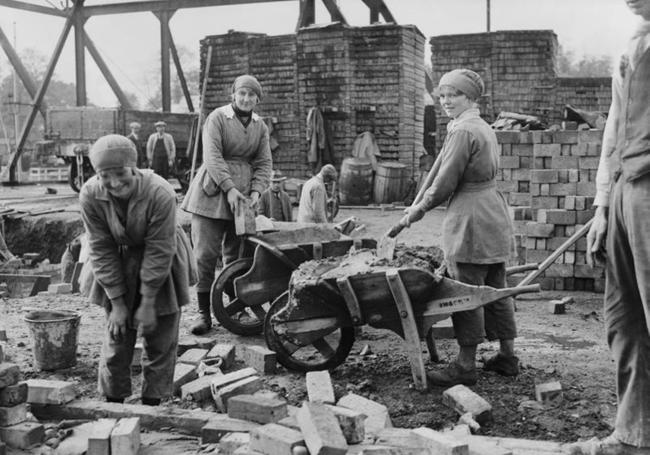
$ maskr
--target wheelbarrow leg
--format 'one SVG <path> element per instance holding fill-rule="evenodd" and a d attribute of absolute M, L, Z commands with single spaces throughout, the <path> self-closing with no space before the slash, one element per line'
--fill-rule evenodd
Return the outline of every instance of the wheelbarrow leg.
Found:
<path fill-rule="evenodd" d="M 414 381 L 416 389 L 422 391 L 427 390 L 427 381 L 426 372 L 422 355 L 420 339 L 411 302 L 405 286 L 397 269 L 386 271 L 386 278 L 400 315 L 403 329 L 405 342 L 407 347 L 407 353 L 411 366 Z"/>

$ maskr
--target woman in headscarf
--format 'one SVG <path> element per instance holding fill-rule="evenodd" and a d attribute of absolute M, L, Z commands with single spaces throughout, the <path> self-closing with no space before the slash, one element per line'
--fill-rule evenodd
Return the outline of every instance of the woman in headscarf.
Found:
<path fill-rule="evenodd" d="M 216 109 L 208 116 L 203 127 L 203 162 L 189 188 L 182 205 L 183 210 L 191 213 L 192 240 L 199 270 L 199 280 L 196 286 L 200 316 L 200 320 L 192 329 L 192 333 L 198 335 L 206 333 L 212 327 L 210 292 L 215 276 L 215 270 L 219 260 L 226 266 L 238 257 L 240 239 L 236 234 L 233 214 L 239 202 L 248 203 L 255 210 L 261 194 L 269 184 L 272 166 L 268 127 L 253 110 L 262 99 L 262 87 L 255 77 L 247 74 L 236 78 L 232 86 L 232 102 Z"/>
<path fill-rule="evenodd" d="M 439 83 L 439 97 L 442 108 L 451 119 L 446 138 L 437 163 L 431 168 L 436 175 L 420 203 L 407 209 L 400 223 L 406 226 L 421 219 L 426 212 L 448 201 L 443 227 L 443 247 L 449 275 L 455 280 L 474 285 L 486 285 L 498 288 L 505 287 L 505 266 L 513 247 L 513 230 L 506 201 L 497 189 L 496 177 L 499 166 L 499 156 L 496 135 L 487 123 L 481 119 L 477 103 L 484 90 L 484 84 L 479 74 L 467 69 L 457 69 L 443 75 Z M 511 376 L 518 375 L 519 363 L 514 351 L 516 332 L 512 299 L 505 299 L 472 311 L 452 313 L 452 317 L 456 338 L 460 347 L 457 359 L 444 370 L 429 372 L 429 380 L 433 385 L 448 386 L 459 384 L 473 385 L 477 380 L 475 361 L 477 345 L 485 339 L 500 339 L 500 351 L 493 357 L 484 361 L 484 369 Z"/>
<path fill-rule="evenodd" d="M 89 262 L 83 270 L 82 291 L 87 292 L 92 302 L 103 306 L 106 311 L 107 321 L 98 374 L 99 390 L 110 402 L 123 402 L 131 393 L 131 364 L 139 325 L 142 331 L 144 348 L 142 398 L 143 404 L 156 405 L 164 398 L 172 395 L 172 389 L 181 307 L 189 302 L 189 287 L 195 283 L 196 268 L 189 241 L 176 220 L 176 195 L 169 183 L 149 170 L 137 170 L 137 152 L 133 142 L 123 136 L 113 134 L 99 138 L 92 146 L 89 156 L 96 175 L 85 183 L 80 192 L 81 213 L 87 235 Z"/>

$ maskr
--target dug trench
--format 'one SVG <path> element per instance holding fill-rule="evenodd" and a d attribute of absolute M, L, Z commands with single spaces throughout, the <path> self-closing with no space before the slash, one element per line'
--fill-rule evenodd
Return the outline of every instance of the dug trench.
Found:
<path fill-rule="evenodd" d="M 480 434 L 531 439 L 566 441 L 607 435 L 611 431 L 616 402 L 613 368 L 603 336 L 602 311 L 602 295 L 593 293 L 548 291 L 519 298 L 516 316 L 519 332 L 516 348 L 522 364 L 521 374 L 514 378 L 506 378 L 479 368 L 479 383 L 471 388 L 493 405 L 494 421 L 481 427 Z M 98 399 L 96 376 L 104 324 L 103 310 L 90 304 L 78 295 L 49 295 L 6 300 L 3 322 L 8 332 L 7 353 L 23 370 L 26 377 L 66 379 L 78 382 L 80 397 Z M 344 362 L 331 372 L 337 398 L 351 391 L 387 405 L 395 427 L 427 426 L 437 429 L 453 426 L 458 419 L 457 413 L 442 404 L 442 388 L 432 388 L 426 393 L 415 390 L 407 357 L 401 338 L 389 331 L 364 327 L 357 337 L 350 354 Z M 31 340 L 23 319 L 29 309 L 52 309 L 77 311 L 82 315 L 77 352 L 77 366 L 51 373 L 36 372 L 31 351 Z M 304 374 L 290 371 L 280 366 L 276 374 L 264 376 L 265 387 L 278 392 L 292 404 L 299 405 L 306 397 Z M 440 224 L 440 213 L 429 213 L 421 226 L 415 226 L 400 239 L 417 255 L 421 253 L 420 245 L 432 246 L 440 239 L 432 234 Z M 363 222 L 368 226 L 367 235 L 376 238 L 398 219 L 400 212 L 386 213 L 363 213 Z M 563 399 L 551 405 L 543 405 L 535 400 L 535 384 L 559 380 L 563 387 Z M 440 339 L 436 342 L 443 364 L 429 362 L 426 347 L 421 345 L 427 369 L 441 368 L 456 355 L 457 347 L 454 340 Z M 265 345 L 262 336 L 238 337 L 217 326 L 208 335 L 220 342 Z M 576 301 L 568 307 L 566 314 L 556 315 L 547 311 L 547 301 L 569 295 Z M 196 302 L 183 310 L 181 336 L 186 337 L 197 315 Z M 64 224 L 51 231 L 54 236 L 38 240 L 43 245 L 56 242 L 64 235 L 72 236 L 74 223 Z M 162 406 L 214 411 L 214 404 L 185 402 L 175 398 Z M 133 374 L 134 394 L 127 401 L 137 404 L 141 374 Z M 492 354 L 498 348 L 494 342 L 479 346 L 479 357 Z M 243 367 L 239 360 L 235 368 Z"/>

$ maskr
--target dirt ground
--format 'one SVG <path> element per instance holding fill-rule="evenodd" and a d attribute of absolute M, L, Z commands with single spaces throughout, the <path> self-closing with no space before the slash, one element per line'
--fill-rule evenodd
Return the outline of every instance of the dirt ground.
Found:
<path fill-rule="evenodd" d="M 518 378 L 506 378 L 480 370 L 478 384 L 471 388 L 490 402 L 494 409 L 494 421 L 479 430 L 484 435 L 563 441 L 568 441 L 606 435 L 611 432 L 616 403 L 613 365 L 605 344 L 602 314 L 602 294 L 552 291 L 525 295 L 517 300 L 517 319 L 519 335 L 515 345 L 523 367 Z M 3 304 L 1 321 L 8 333 L 7 353 L 22 368 L 26 377 L 56 378 L 76 380 L 82 397 L 97 398 L 96 377 L 104 320 L 101 308 L 90 306 L 82 297 L 74 296 L 44 296 L 6 300 Z M 455 412 L 441 404 L 442 388 L 434 388 L 425 393 L 415 391 L 405 350 L 400 338 L 393 332 L 364 328 L 346 361 L 332 372 L 337 398 L 351 390 L 387 405 L 395 427 L 427 426 L 438 430 L 452 425 L 459 419 Z M 76 311 L 82 315 L 76 366 L 53 374 L 34 371 L 30 337 L 23 317 L 30 309 L 64 309 Z M 379 238 L 402 214 L 396 210 L 343 209 L 336 221 L 355 215 L 365 227 L 362 237 Z M 439 245 L 442 211 L 435 210 L 399 236 L 399 241 L 410 247 Z M 265 377 L 267 387 L 284 395 L 291 404 L 299 404 L 306 396 L 303 374 L 289 371 L 280 366 L 277 374 Z M 550 406 L 542 406 L 535 401 L 535 384 L 560 380 L 564 393 L 563 401 Z M 429 362 L 425 344 L 422 351 L 427 369 L 439 368 L 454 357 L 458 349 L 453 340 L 437 340 L 442 365 Z M 220 342 L 229 341 L 238 344 L 265 344 L 261 336 L 245 338 L 233 335 L 218 326 L 209 334 Z M 568 295 L 576 299 L 564 315 L 552 315 L 547 308 L 547 301 Z M 181 337 L 189 336 L 189 328 L 198 314 L 193 304 L 183 311 Z M 492 354 L 498 349 L 497 343 L 485 343 L 479 347 L 479 357 Z M 134 395 L 127 401 L 138 402 L 137 386 L 140 380 L 137 374 L 134 378 Z M 196 406 L 176 401 L 166 405 Z M 212 409 L 210 404 L 203 404 L 204 409 Z"/>

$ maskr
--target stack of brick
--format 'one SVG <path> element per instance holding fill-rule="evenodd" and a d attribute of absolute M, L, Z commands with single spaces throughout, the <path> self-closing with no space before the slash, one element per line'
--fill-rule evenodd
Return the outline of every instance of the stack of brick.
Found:
<path fill-rule="evenodd" d="M 29 407 L 27 403 L 28 397 L 28 387 L 25 382 L 21 382 L 21 373 L 18 365 L 2 361 L 0 365 L 0 442 L 0 451 L 4 450 L 4 444 L 17 448 L 26 448 L 43 441 L 45 431 L 43 425 L 37 422 L 29 421 L 28 416 Z"/>
<path fill-rule="evenodd" d="M 522 133 L 516 132 L 501 132 L 497 133 L 502 153 L 499 187 L 511 204 L 518 244 L 522 246 L 519 262 L 540 263 L 594 216 L 592 206 L 595 194 L 595 180 L 600 154 L 602 131 L 539 131 Z M 544 274 L 541 283 L 544 289 L 602 291 L 604 284 L 602 268 L 591 269 L 586 264 L 585 253 L 586 245 L 584 237 L 567 250 Z M 525 255 L 521 252 L 525 245 Z"/>
<path fill-rule="evenodd" d="M 208 45 L 213 45 L 213 57 L 209 75 L 206 104 L 208 111 L 229 102 L 231 83 L 238 74 L 250 73 L 258 77 L 265 91 L 265 97 L 258 110 L 261 116 L 273 118 L 279 146 L 273 157 L 278 167 L 291 176 L 303 177 L 308 171 L 305 151 L 307 147 L 306 128 L 307 113 L 313 107 L 320 107 L 329 129 L 334 162 L 336 166 L 350 153 L 356 136 L 363 131 L 373 131 L 384 160 L 400 160 L 413 173 L 417 168 L 417 160 L 423 152 L 424 38 L 416 27 L 386 24 L 361 27 L 336 25 L 304 28 L 294 35 L 269 36 L 234 32 L 224 35 L 206 37 L 201 43 L 201 60 L 204 68 Z"/>

